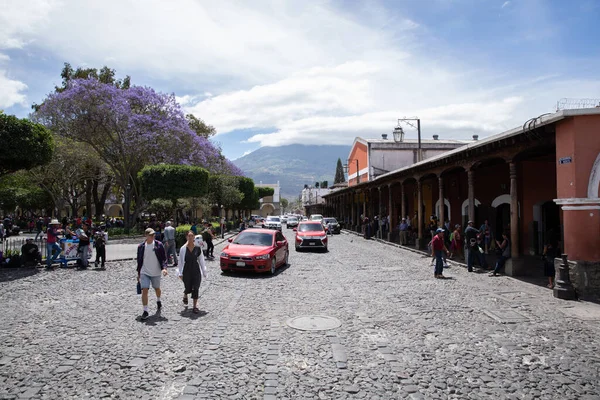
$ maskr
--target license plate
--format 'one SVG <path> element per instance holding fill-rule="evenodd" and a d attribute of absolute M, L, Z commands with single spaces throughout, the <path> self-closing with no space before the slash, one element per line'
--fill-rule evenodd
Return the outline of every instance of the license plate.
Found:
<path fill-rule="evenodd" d="M 246 265 L 245 262 L 236 262 L 236 266 L 242 267 Z"/>
<path fill-rule="evenodd" d="M 314 242 L 310 242 L 309 244 L 310 246 L 314 246 L 316 244 Z"/>

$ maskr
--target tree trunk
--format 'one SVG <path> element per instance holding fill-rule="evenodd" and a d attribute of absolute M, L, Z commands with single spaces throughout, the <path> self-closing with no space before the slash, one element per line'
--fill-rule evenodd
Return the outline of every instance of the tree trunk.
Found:
<path fill-rule="evenodd" d="M 87 181 L 86 179 L 85 195 L 86 207 L 86 216 L 91 219 L 93 215 L 92 210 L 92 189 L 93 185 L 92 180 L 88 179 Z"/>
<path fill-rule="evenodd" d="M 103 186 L 102 192 L 100 194 L 99 191 L 100 182 L 97 178 L 93 180 L 93 188 L 92 192 L 96 218 L 100 218 L 104 213 L 104 208 L 109 193 L 112 187 L 112 179 L 108 177 Z"/>

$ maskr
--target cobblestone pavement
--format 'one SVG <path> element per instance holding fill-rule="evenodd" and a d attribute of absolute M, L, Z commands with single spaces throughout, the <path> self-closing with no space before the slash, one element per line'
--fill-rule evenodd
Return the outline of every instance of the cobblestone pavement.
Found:
<path fill-rule="evenodd" d="M 600 399 L 599 306 L 554 300 L 550 291 L 505 277 L 492 278 L 454 266 L 444 272 L 453 279 L 435 280 L 427 257 L 343 233 L 330 239 L 329 253 L 294 252 L 292 243 L 289 266 L 275 276 L 221 275 L 216 261 L 209 263 L 209 278 L 201 285 L 200 316 L 184 308 L 180 299 L 183 287 L 173 271 L 163 282 L 163 312 L 144 323 L 137 320 L 141 312 L 140 297 L 136 295 L 134 262 L 113 262 L 103 271 L 77 271 L 72 269 L 0 271 L 0 297 L 3 319 L 0 330 L 0 398 L 83 399 L 115 398 L 130 399 L 336 399 L 353 398 L 378 399 L 500 399 L 507 398 Z M 286 326 L 287 319 L 307 315 L 320 315 L 338 318 L 342 325 L 329 331 L 300 331 Z M 156 309 L 151 295 L 151 315 Z"/>

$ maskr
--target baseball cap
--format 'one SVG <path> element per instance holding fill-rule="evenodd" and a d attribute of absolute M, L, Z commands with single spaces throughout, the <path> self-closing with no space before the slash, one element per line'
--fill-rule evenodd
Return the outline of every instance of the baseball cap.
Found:
<path fill-rule="evenodd" d="M 438 228 L 436 231 L 436 233 L 444 232 L 445 231 L 441 228 Z"/>

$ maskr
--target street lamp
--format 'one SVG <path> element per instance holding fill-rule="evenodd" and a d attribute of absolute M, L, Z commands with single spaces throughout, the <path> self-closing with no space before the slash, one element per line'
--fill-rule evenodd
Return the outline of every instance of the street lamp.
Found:
<path fill-rule="evenodd" d="M 404 141 L 404 131 L 400 125 L 402 121 L 403 122 L 417 130 L 418 138 L 418 145 L 417 162 L 422 161 L 421 140 L 421 136 L 420 119 L 416 117 L 411 118 L 402 118 L 398 119 L 398 125 L 393 132 L 395 141 Z M 411 122 L 416 122 L 416 127 L 415 125 Z"/>
<path fill-rule="evenodd" d="M 224 232 L 225 224 L 223 213 L 224 206 L 222 204 L 220 207 L 220 214 L 221 220 L 220 218 L 221 230 L 221 237 L 223 240 L 224 236 Z"/>
<path fill-rule="evenodd" d="M 347 163 L 344 165 L 344 169 L 345 169 L 347 174 L 349 175 L 349 163 L 351 161 L 355 161 L 356 163 L 356 184 L 359 184 L 360 182 L 359 166 L 359 162 L 358 159 L 347 159 Z M 348 181 L 350 178 L 348 175 Z"/>
<path fill-rule="evenodd" d="M 132 184 L 128 183 L 125 188 L 125 210 L 124 214 L 125 220 L 125 233 L 129 234 L 130 224 L 130 197 L 131 185 Z"/>

